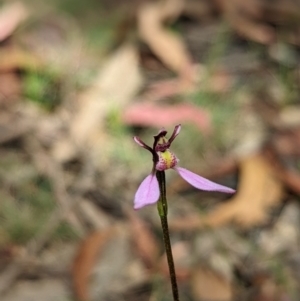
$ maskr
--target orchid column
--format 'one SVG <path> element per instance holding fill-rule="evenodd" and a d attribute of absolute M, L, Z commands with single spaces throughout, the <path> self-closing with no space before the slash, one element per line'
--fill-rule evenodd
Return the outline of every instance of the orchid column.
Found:
<path fill-rule="evenodd" d="M 173 152 L 169 149 L 173 141 L 179 133 L 182 125 L 176 125 L 171 136 L 167 141 L 166 137 L 167 131 L 162 128 L 154 138 L 153 147 L 150 147 L 137 137 L 134 137 L 135 142 L 152 153 L 153 166 L 152 171 L 143 181 L 136 192 L 134 202 L 134 209 L 139 209 L 143 207 L 157 202 L 158 211 L 161 221 L 165 246 L 169 268 L 174 301 L 179 301 L 178 291 L 174 264 L 169 234 L 167 217 L 168 209 L 166 194 L 165 169 L 173 169 L 178 172 L 180 176 L 193 186 L 199 189 L 207 191 L 217 191 L 227 193 L 234 193 L 235 190 L 210 181 L 186 169 L 177 166 L 179 161 Z"/>

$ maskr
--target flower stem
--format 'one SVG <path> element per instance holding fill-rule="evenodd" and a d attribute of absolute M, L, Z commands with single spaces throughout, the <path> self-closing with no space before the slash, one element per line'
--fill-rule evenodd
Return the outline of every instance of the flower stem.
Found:
<path fill-rule="evenodd" d="M 173 301 L 179 301 L 179 297 L 175 269 L 172 251 L 169 232 L 167 216 L 168 212 L 168 208 L 166 196 L 166 190 L 165 171 L 157 171 L 156 174 L 158 180 L 160 191 L 160 198 L 157 204 L 157 206 L 161 222 L 163 232 L 163 236 L 165 247 L 167 258 L 169 269 L 171 283 L 173 296 Z"/>

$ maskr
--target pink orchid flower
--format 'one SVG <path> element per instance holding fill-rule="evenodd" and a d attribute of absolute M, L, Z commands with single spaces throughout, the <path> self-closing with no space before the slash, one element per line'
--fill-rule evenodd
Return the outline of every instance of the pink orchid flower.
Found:
<path fill-rule="evenodd" d="M 134 141 L 140 146 L 150 151 L 153 157 L 153 169 L 150 175 L 145 178 L 140 185 L 135 195 L 134 204 L 134 209 L 139 209 L 145 206 L 156 203 L 158 200 L 160 195 L 159 184 L 156 175 L 156 171 L 164 171 L 168 169 L 172 169 L 178 172 L 178 173 L 183 179 L 196 188 L 205 191 L 216 191 L 226 193 L 234 193 L 235 190 L 213 182 L 198 175 L 184 168 L 176 166 L 179 161 L 173 152 L 171 152 L 169 148 L 181 129 L 181 124 L 175 126 L 174 130 L 171 136 L 167 141 L 166 136 L 167 132 L 165 129 L 161 129 L 158 134 L 154 138 L 154 143 L 152 148 L 146 144 L 138 137 L 134 136 Z"/>

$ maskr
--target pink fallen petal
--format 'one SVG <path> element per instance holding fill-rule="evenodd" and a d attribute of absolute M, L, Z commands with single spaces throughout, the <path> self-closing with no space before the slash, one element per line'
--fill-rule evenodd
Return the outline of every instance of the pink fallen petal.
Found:
<path fill-rule="evenodd" d="M 235 191 L 234 189 L 215 183 L 192 172 L 186 169 L 179 167 L 175 167 L 174 169 L 178 172 L 180 176 L 190 184 L 195 187 L 201 190 L 208 191 L 216 191 L 226 193 L 234 193 Z"/>
<path fill-rule="evenodd" d="M 160 193 L 159 190 L 159 185 L 157 179 L 155 175 L 150 174 L 150 175 L 146 177 L 140 185 L 135 195 L 134 204 L 134 209 L 139 209 L 143 207 L 157 202 L 159 198 Z"/>
<path fill-rule="evenodd" d="M 157 127 L 172 126 L 175 124 L 189 122 L 195 124 L 199 130 L 205 133 L 209 133 L 211 130 L 211 122 L 209 112 L 203 109 L 191 104 L 162 105 L 154 104 L 145 102 L 141 103 L 135 104 L 126 109 L 122 114 L 122 118 L 125 123 L 130 125 L 149 126 Z"/>

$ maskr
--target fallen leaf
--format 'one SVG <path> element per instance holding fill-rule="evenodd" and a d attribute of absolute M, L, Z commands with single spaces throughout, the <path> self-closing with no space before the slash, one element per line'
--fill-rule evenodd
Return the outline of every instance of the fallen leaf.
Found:
<path fill-rule="evenodd" d="M 151 269 L 155 268 L 159 252 L 159 243 L 156 239 L 154 235 L 147 224 L 133 211 L 127 210 L 127 215 L 129 219 L 133 243 L 135 247 L 135 251 L 137 252 L 139 256 L 145 264 L 147 268 Z"/>
<path fill-rule="evenodd" d="M 147 103 L 139 103 L 141 104 L 136 104 L 129 107 L 124 111 L 122 118 L 126 124 L 147 126 L 162 127 L 172 126 L 177 123 L 182 123 L 191 122 L 197 126 L 203 133 L 208 133 L 211 129 L 211 125 L 209 113 L 202 109 L 196 106 L 190 104 L 166 105 L 163 106 L 155 104 Z"/>
<path fill-rule="evenodd" d="M 256 0 L 247 1 L 233 0 L 222 0 L 218 2 L 226 18 L 234 29 L 240 34 L 245 37 L 254 41 L 264 44 L 270 44 L 274 40 L 275 34 L 273 28 L 266 23 L 263 23 L 261 19 L 263 13 L 261 3 L 263 2 Z"/>
<path fill-rule="evenodd" d="M 10 47 L 4 47 L 0 49 L 0 71 L 3 72 L 10 72 L 18 70 L 35 71 L 43 70 L 43 68 L 45 68 L 40 59 L 38 59 L 35 55 L 31 53 L 13 46 L 8 46 Z"/>
<path fill-rule="evenodd" d="M 202 267 L 197 267 L 194 271 L 192 275 L 191 281 L 192 293 L 195 300 L 203 301 L 201 300 L 210 301 L 228 301 L 233 300 L 233 296 L 232 285 L 230 280 L 226 279 L 221 275 L 212 270 Z"/>
<path fill-rule="evenodd" d="M 99 231 L 92 233 L 84 240 L 80 246 L 72 267 L 72 276 L 75 294 L 79 301 L 85 301 L 89 300 L 89 294 L 88 285 L 89 277 L 91 273 L 99 254 L 104 248 L 107 243 L 113 236 L 116 231 L 116 229 L 112 227 L 104 231 Z"/>
<path fill-rule="evenodd" d="M 0 41 L 2 41 L 11 35 L 19 25 L 19 24 L 27 18 L 29 13 L 28 12 L 27 8 L 25 6 L 22 2 L 14 2 L 12 3 L 7 4 L 1 9 L 0 14 Z"/>
<path fill-rule="evenodd" d="M 138 59 L 135 47 L 127 45 L 122 47 L 111 56 L 107 61 L 105 66 L 100 71 L 91 87 L 80 96 L 78 113 L 75 117 L 71 125 L 71 134 L 74 140 L 75 140 L 81 145 L 88 142 L 92 132 L 104 126 L 106 114 L 113 108 L 117 108 L 121 109 L 126 106 L 141 86 L 142 80 L 138 65 Z"/>
<path fill-rule="evenodd" d="M 121 110 L 130 102 L 140 88 L 142 83 L 142 77 L 139 68 L 138 58 L 136 49 L 130 45 L 125 45 L 114 53 L 107 61 L 105 65 L 101 69 L 90 87 L 79 96 L 77 109 L 70 122 L 70 133 L 71 139 L 69 140 L 65 137 L 56 144 L 53 150 L 54 157 L 60 161 L 64 161 L 68 160 L 76 155 L 77 151 L 89 151 L 90 158 L 97 158 L 103 162 L 108 156 L 105 155 L 105 151 L 110 151 L 109 146 L 110 140 L 106 133 L 105 121 L 108 113 L 112 110 L 116 109 Z M 99 164 L 98 160 L 95 164 Z"/>
<path fill-rule="evenodd" d="M 166 19 L 175 18 L 182 12 L 184 5 L 184 1 L 180 0 L 168 0 L 163 2 L 144 2 L 138 11 L 138 28 L 140 36 L 162 62 L 168 67 L 184 78 L 188 82 L 192 82 L 194 77 L 191 57 L 180 37 L 164 27 L 164 23 Z"/>
<path fill-rule="evenodd" d="M 283 185 L 273 169 L 273 167 L 262 154 L 256 154 L 258 155 L 246 158 L 240 162 L 240 170 L 239 185 L 236 193 L 230 201 L 217 207 L 205 218 L 204 223 L 210 226 L 219 226 L 226 223 L 234 221 L 240 225 L 246 227 L 253 226 L 264 222 L 268 216 L 267 210 L 271 207 L 276 205 L 281 201 L 283 194 Z"/>

